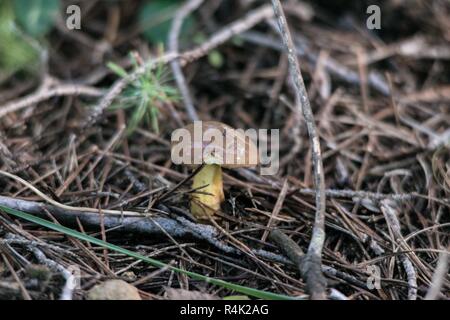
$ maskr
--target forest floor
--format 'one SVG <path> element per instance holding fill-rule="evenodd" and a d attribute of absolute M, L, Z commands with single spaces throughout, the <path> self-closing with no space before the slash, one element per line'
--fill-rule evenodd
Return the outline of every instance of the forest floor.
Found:
<path fill-rule="evenodd" d="M 317 214 L 315 177 L 309 133 L 290 73 L 291 68 L 270 1 L 190 1 L 167 12 L 167 30 L 159 29 L 141 24 L 144 1 L 81 1 L 81 30 L 68 30 L 64 20 L 58 20 L 43 41 L 27 40 L 41 51 L 32 70 L 22 70 L 0 76 L 0 299 L 87 299 L 93 287 L 107 280 L 120 279 L 137 288 L 141 299 L 256 298 L 307 298 L 315 284 L 305 280 L 304 258 L 309 248 Z M 381 29 L 367 29 L 369 1 L 282 1 L 316 124 L 325 181 L 325 237 L 320 257 L 329 299 L 449 299 L 450 283 L 448 272 L 450 224 L 450 3 L 446 1 L 380 1 Z M 224 169 L 225 200 L 215 220 L 203 224 L 190 215 L 191 169 L 171 163 L 171 132 L 197 119 L 220 121 L 235 128 L 280 129 L 279 170 L 275 175 L 263 176 L 253 169 Z M 168 39 L 163 47 L 155 38 L 154 32 Z M 173 26 L 181 22 L 181 33 Z"/>

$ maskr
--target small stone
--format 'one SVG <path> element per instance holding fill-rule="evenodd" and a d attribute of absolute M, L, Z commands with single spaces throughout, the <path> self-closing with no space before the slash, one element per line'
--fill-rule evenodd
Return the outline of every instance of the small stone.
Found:
<path fill-rule="evenodd" d="M 130 281 L 135 281 L 137 278 L 136 274 L 132 271 L 127 271 L 122 274 L 122 277 L 125 278 Z"/>
<path fill-rule="evenodd" d="M 122 280 L 109 280 L 97 285 L 90 289 L 87 295 L 87 300 L 142 300 L 138 292 L 137 288 L 133 286 Z"/>

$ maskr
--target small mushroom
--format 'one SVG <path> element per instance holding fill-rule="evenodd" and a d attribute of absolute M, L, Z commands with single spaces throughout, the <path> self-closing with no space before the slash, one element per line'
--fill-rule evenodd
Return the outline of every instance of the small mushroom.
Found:
<path fill-rule="evenodd" d="M 259 160 L 257 147 L 248 134 L 247 136 L 243 130 L 236 130 L 229 126 L 223 123 L 215 121 L 197 121 L 184 127 L 186 135 L 190 140 L 182 151 L 187 153 L 183 155 L 183 164 L 191 168 L 196 168 L 201 165 L 204 166 L 194 175 L 192 187 L 195 190 L 191 198 L 191 212 L 198 220 L 205 220 L 219 210 L 221 204 L 224 200 L 222 176 L 222 168 L 230 168 L 253 167 L 257 165 Z M 174 152 L 174 144 L 171 151 Z"/>

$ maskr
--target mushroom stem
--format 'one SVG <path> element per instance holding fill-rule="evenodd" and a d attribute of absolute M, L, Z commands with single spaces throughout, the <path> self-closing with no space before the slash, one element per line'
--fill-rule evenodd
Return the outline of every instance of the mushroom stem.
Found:
<path fill-rule="evenodd" d="M 220 165 L 212 164 L 206 164 L 194 177 L 192 187 L 195 191 L 191 200 L 191 213 L 198 219 L 208 219 L 208 216 L 212 216 L 216 211 L 220 209 L 220 206 L 224 199 L 222 176 L 222 170 Z"/>

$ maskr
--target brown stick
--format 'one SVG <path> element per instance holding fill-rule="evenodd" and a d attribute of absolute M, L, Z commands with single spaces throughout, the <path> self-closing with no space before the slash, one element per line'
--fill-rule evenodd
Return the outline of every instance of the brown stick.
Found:
<path fill-rule="evenodd" d="M 384 216 L 387 224 L 392 233 L 394 242 L 398 242 L 401 248 L 404 242 L 399 221 L 397 217 L 396 211 L 393 206 L 394 202 L 388 199 L 380 201 L 381 206 L 380 206 Z M 416 271 L 413 264 L 407 254 L 399 254 L 399 258 L 405 270 L 407 276 L 408 286 L 408 300 L 417 300 L 417 276 Z M 411 250 L 408 246 L 403 248 L 407 250 Z"/>
<path fill-rule="evenodd" d="M 37 91 L 31 94 L 17 100 L 12 101 L 0 107 L 0 118 L 9 113 L 18 111 L 29 106 L 43 101 L 56 96 L 82 95 L 96 97 L 101 96 L 102 92 L 101 90 L 91 87 L 82 85 L 70 84 L 59 84 L 54 87 L 50 88 L 46 87 L 38 89 Z"/>
<path fill-rule="evenodd" d="M 205 241 L 220 250 L 227 253 L 239 255 L 243 253 L 219 238 L 220 232 L 212 226 L 192 222 L 180 216 L 175 216 L 173 219 L 165 216 L 151 216 L 151 219 L 136 212 L 136 216 L 109 214 L 105 214 L 103 217 L 104 228 L 111 230 L 117 230 L 128 233 L 146 235 L 164 235 L 165 232 L 171 236 L 179 238 L 186 237 L 192 237 L 199 240 Z M 76 226 L 77 219 L 88 228 L 100 229 L 100 213 L 84 211 L 70 211 L 60 207 L 43 203 L 2 196 L 0 196 L 0 205 L 28 213 L 45 218 L 47 217 L 46 212 L 50 213 L 62 224 L 66 226 Z M 288 261 L 285 257 L 262 249 L 251 250 L 258 257 L 282 263 L 287 263 Z M 168 214 L 171 214 L 170 209 L 166 207 L 162 206 L 160 211 L 164 211 Z"/>
<path fill-rule="evenodd" d="M 136 216 L 104 215 L 103 219 L 104 227 L 111 231 L 115 230 L 131 234 L 151 235 L 160 236 L 166 233 L 175 238 L 191 237 L 208 243 L 224 253 L 242 255 L 242 251 L 228 244 L 219 238 L 221 234 L 214 226 L 199 224 L 188 220 L 174 212 L 173 218 L 162 216 L 154 216 L 148 219 L 144 216 L 140 216 L 136 212 Z M 90 229 L 94 229 L 98 230 L 100 225 L 100 214 L 91 212 L 77 211 L 67 211 L 59 207 L 37 202 L 2 196 L 0 196 L 0 205 L 46 218 L 48 217 L 47 212 L 52 214 L 62 224 L 68 226 L 77 226 L 77 220 Z M 276 242 L 284 254 L 288 255 L 289 261 L 282 255 L 261 249 L 253 249 L 252 253 L 259 257 L 267 260 L 289 265 L 290 259 L 296 265 L 302 261 L 303 253 L 295 242 L 283 234 L 284 237 L 280 237 L 281 241 L 275 241 L 271 234 L 269 237 Z M 336 277 L 356 286 L 363 288 L 365 287 L 365 282 L 358 280 L 353 276 L 329 266 L 323 266 L 323 272 L 331 277 Z M 168 208 L 161 204 L 157 210 L 166 212 L 168 215 L 173 210 L 178 209 L 173 207 Z M 295 255 L 289 253 L 285 250 L 286 246 L 294 248 L 297 248 Z M 47 244 L 43 244 L 39 243 L 39 246 L 50 246 Z M 282 233 L 277 230 L 271 233 Z M 289 241 L 285 241 L 286 237 Z"/>
<path fill-rule="evenodd" d="M 255 9 L 242 18 L 226 26 L 210 37 L 210 39 L 202 44 L 198 47 L 192 50 L 183 53 L 182 58 L 187 60 L 189 62 L 196 60 L 205 55 L 210 51 L 215 48 L 222 44 L 232 37 L 245 31 L 251 28 L 260 22 L 273 16 L 273 12 L 270 7 L 270 5 L 265 5 Z"/>
<path fill-rule="evenodd" d="M 190 0 L 177 11 L 174 17 L 169 35 L 168 43 L 168 47 L 170 51 L 174 52 L 178 52 L 179 48 L 178 43 L 178 38 L 182 24 L 185 18 L 202 4 L 204 0 Z M 171 66 L 174 77 L 179 89 L 184 102 L 186 111 L 191 121 L 199 120 L 199 118 L 195 108 L 184 76 L 181 67 L 179 60 L 176 59 L 171 62 Z"/>
<path fill-rule="evenodd" d="M 302 76 L 294 45 L 292 39 L 281 4 L 279 0 L 272 0 L 273 9 L 280 29 L 280 33 L 287 51 L 290 69 L 298 100 L 302 103 L 298 106 L 302 111 L 306 122 L 311 145 L 314 175 L 314 182 L 316 190 L 316 213 L 312 236 L 306 256 L 302 265 L 302 274 L 305 278 L 309 294 L 313 300 L 321 300 L 326 299 L 326 281 L 322 273 L 321 267 L 322 261 L 321 255 L 325 237 L 324 225 L 325 219 L 325 194 L 324 175 L 319 138 L 317 133 L 313 115 Z"/>

